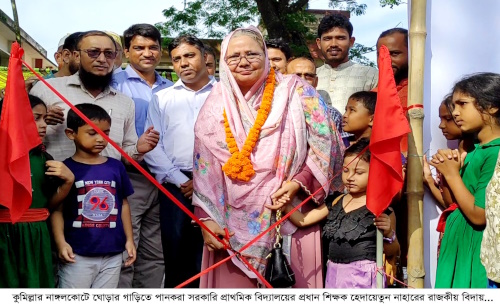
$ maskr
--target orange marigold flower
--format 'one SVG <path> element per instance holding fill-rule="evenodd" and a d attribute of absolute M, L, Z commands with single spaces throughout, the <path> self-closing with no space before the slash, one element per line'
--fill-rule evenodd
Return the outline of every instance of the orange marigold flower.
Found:
<path fill-rule="evenodd" d="M 248 182 L 255 174 L 250 156 L 254 149 L 262 128 L 266 121 L 271 109 L 275 86 L 276 86 L 275 73 L 272 67 L 267 78 L 261 103 L 254 125 L 250 130 L 244 144 L 241 152 L 239 151 L 234 137 L 231 131 L 225 110 L 223 111 L 224 125 L 225 129 L 227 146 L 231 155 L 227 162 L 223 165 L 222 169 L 227 176 L 233 180 L 239 180 Z"/>

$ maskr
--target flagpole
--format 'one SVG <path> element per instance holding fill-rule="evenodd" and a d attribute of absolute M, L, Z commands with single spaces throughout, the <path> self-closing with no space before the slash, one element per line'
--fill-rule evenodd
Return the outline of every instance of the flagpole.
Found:
<path fill-rule="evenodd" d="M 21 39 L 19 21 L 17 12 L 17 8 L 15 0 L 11 0 L 11 2 L 13 13 L 15 29 L 16 40 L 21 46 Z"/>
<path fill-rule="evenodd" d="M 378 289 L 382 289 L 384 287 L 383 282 L 383 271 L 383 235 L 382 230 L 378 229 L 377 228 L 376 243 L 376 255 L 377 277 L 377 287 Z"/>
<path fill-rule="evenodd" d="M 408 138 L 408 183 L 407 188 L 408 210 L 408 251 L 407 262 L 408 286 L 415 288 L 423 288 L 425 272 L 424 263 L 423 218 L 423 198 L 424 192 L 422 179 L 423 147 L 423 120 L 424 116 L 423 103 L 423 91 L 425 58 L 426 24 L 426 14 L 427 0 L 412 0 L 410 3 L 410 29 L 409 33 L 410 55 L 408 105 L 409 110 L 408 112 L 410 125 L 412 130 Z"/>

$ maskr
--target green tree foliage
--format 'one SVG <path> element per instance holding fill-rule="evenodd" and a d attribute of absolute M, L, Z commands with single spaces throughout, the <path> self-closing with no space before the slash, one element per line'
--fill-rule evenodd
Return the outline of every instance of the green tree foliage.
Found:
<path fill-rule="evenodd" d="M 235 0 L 199 0 L 188 2 L 185 10 L 178 10 L 173 6 L 163 11 L 163 15 L 167 18 L 167 22 L 155 24 L 165 36 L 173 36 L 181 34 L 192 34 L 200 37 L 215 38 L 221 38 L 231 31 L 246 24 L 254 21 L 259 14 L 255 1 Z"/>
<path fill-rule="evenodd" d="M 354 14 L 358 16 L 366 13 L 367 4 L 358 4 L 358 0 L 330 0 L 329 6 L 335 9 L 343 10 L 347 10 Z M 401 0 L 379 0 L 380 5 L 383 7 L 388 6 L 392 9 L 392 8 L 406 2 L 404 2 Z"/>
<path fill-rule="evenodd" d="M 234 29 L 259 20 L 261 26 L 266 29 L 268 38 L 283 38 L 291 47 L 295 55 L 310 54 L 306 42 L 316 39 L 316 32 L 306 27 L 316 21 L 316 17 L 306 11 L 310 0 L 195 0 L 187 3 L 185 10 L 178 10 L 173 6 L 164 10 L 163 14 L 166 18 L 166 22 L 156 24 L 164 36 L 171 37 L 183 34 L 190 34 L 205 38 L 221 38 Z M 354 0 L 330 0 L 330 7 L 336 9 L 347 10 L 356 15 L 363 15 L 367 8 L 366 4 L 359 4 Z M 356 44 L 351 50 L 351 58 L 358 62 L 373 65 L 363 54 L 373 51 L 374 47 L 366 47 L 360 44 Z M 392 6 L 400 4 L 402 0 L 379 0 L 381 6 Z"/>

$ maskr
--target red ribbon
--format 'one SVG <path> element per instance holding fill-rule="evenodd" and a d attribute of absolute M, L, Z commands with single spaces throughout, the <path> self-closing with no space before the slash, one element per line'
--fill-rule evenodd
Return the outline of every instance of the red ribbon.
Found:
<path fill-rule="evenodd" d="M 421 104 L 415 104 L 404 108 L 405 113 L 406 112 L 411 109 L 422 109 L 425 107 Z"/>

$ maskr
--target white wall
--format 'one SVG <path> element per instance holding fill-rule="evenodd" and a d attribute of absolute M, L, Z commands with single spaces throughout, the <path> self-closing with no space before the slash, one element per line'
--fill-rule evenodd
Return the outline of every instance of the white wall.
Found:
<path fill-rule="evenodd" d="M 438 108 L 442 99 L 450 90 L 455 82 L 467 74 L 486 71 L 500 73 L 500 19 L 497 14 L 500 10 L 500 0 L 456 0 L 452 1 L 434 0 L 427 0 L 427 26 L 426 59 L 424 103 L 425 112 L 424 127 L 424 151 L 429 150 L 428 154 L 434 154 L 438 149 L 452 146 L 456 144 L 448 144 L 438 128 L 439 123 Z M 430 195 L 427 192 L 424 201 L 424 253 L 426 269 L 425 287 L 433 287 L 435 280 L 437 240 L 438 235 L 435 230 L 439 213 Z"/>

